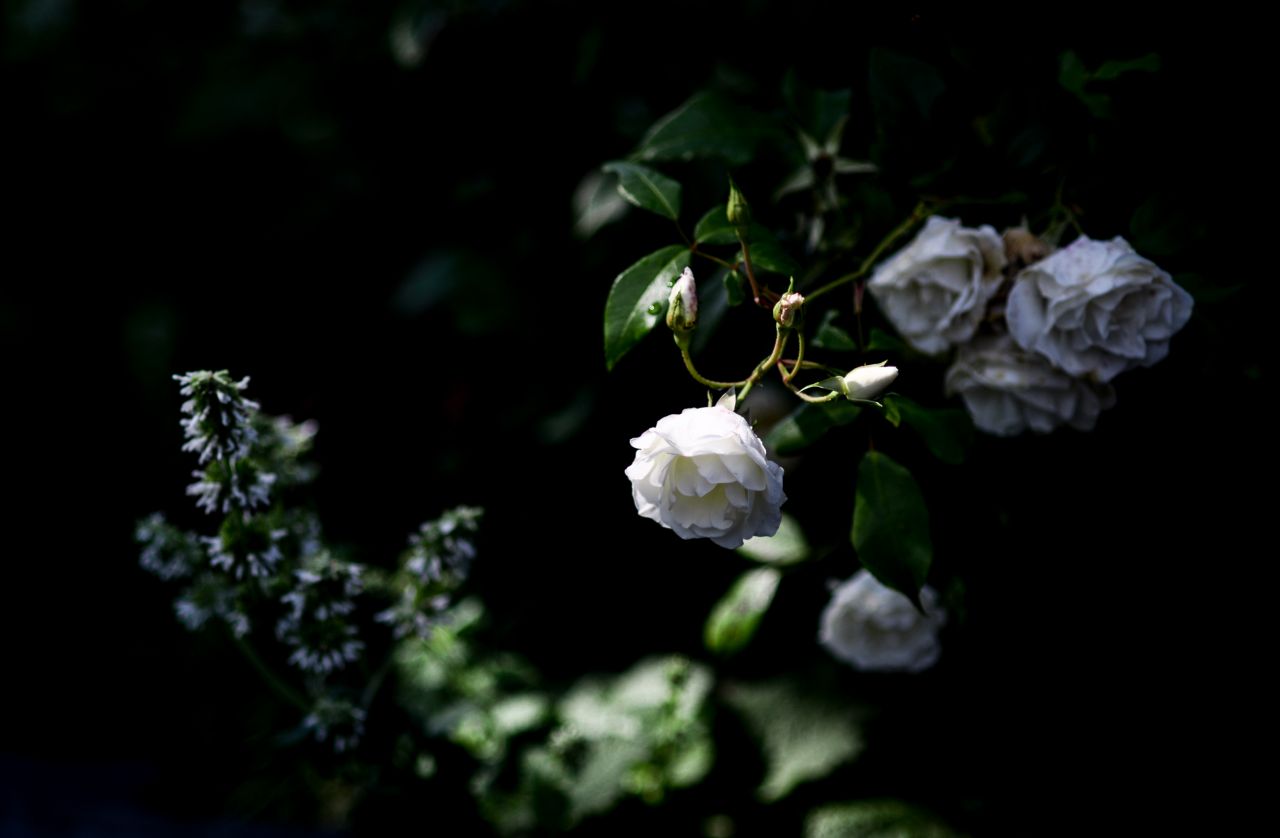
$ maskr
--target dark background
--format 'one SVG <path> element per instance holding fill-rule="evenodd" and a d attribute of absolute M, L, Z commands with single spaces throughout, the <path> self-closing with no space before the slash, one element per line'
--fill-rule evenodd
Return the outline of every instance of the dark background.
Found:
<path fill-rule="evenodd" d="M 489 510 L 474 586 L 491 609 L 493 643 L 528 655 L 552 686 L 668 649 L 698 656 L 703 615 L 743 565 L 714 546 L 685 543 L 635 516 L 623 474 L 632 435 L 703 397 L 664 340 L 648 341 L 605 375 L 599 319 L 611 279 L 635 258 L 670 241 L 669 225 L 636 213 L 585 242 L 573 238 L 572 190 L 599 163 L 625 155 L 652 121 L 708 85 L 768 111 L 789 68 L 813 85 L 855 91 L 845 153 L 881 162 L 886 191 L 909 194 L 912 177 L 951 161 L 940 187 L 969 195 L 1027 191 L 1031 205 L 965 212 L 966 221 L 1012 224 L 1065 173 L 1093 237 L 1133 236 L 1137 209 L 1164 235 L 1159 264 L 1210 289 L 1164 363 L 1118 378 L 1119 402 L 1092 433 L 981 442 L 968 467 L 923 466 L 942 570 L 966 579 L 969 619 L 952 633 L 939 670 L 905 684 L 841 673 L 851 691 L 885 707 L 884 746 L 834 781 L 759 816 L 760 834 L 789 834 L 805 804 L 887 794 L 921 802 L 975 833 L 1044 831 L 1115 801 L 1140 822 L 1187 793 L 1199 798 L 1218 754 L 1250 735 L 1239 673 L 1254 669 L 1266 546 L 1249 543 L 1264 502 L 1239 490 L 1243 474 L 1271 476 L 1262 430 L 1268 239 L 1246 232 L 1264 168 L 1249 117 L 1261 106 L 1247 21 L 1119 20 L 1082 14 L 973 20 L 922 9 L 834 19 L 818 3 L 748 4 L 735 13 L 654 3 L 608 18 L 594 4 L 118 3 L 9 2 L 2 35 L 6 222 L 0 276 L 6 458 L 3 723 L 0 729 L 0 832 L 135 834 L 249 822 L 269 834 L 325 823 L 271 755 L 270 731 L 288 721 L 223 641 L 185 633 L 172 617 L 171 592 L 137 568 L 133 521 L 157 508 L 183 515 L 189 456 L 181 454 L 174 372 L 219 367 L 253 379 L 249 392 L 269 412 L 319 420 L 317 502 L 330 536 L 360 562 L 390 564 L 417 523 L 461 502 Z M 825 581 L 855 567 L 846 537 L 860 439 L 836 434 L 788 472 L 789 508 L 832 552 L 780 598 L 754 649 L 727 672 L 751 677 L 826 664 L 812 637 Z M 937 67 L 947 87 L 927 124 L 879 125 L 867 83 L 870 46 L 884 45 Z M 1063 48 L 1095 64 L 1158 52 L 1162 68 L 1116 85 L 1113 117 L 1101 121 L 1056 83 Z M 627 811 L 639 830 L 748 806 L 760 766 L 722 758 L 707 798 Z M 370 801 L 366 824 L 427 823 L 463 805 L 443 799 Z M 686 185 L 686 226 L 721 197 L 722 171 L 668 166 Z M 776 160 L 738 174 L 766 217 Z M 418 55 L 395 57 L 390 33 L 398 20 L 416 27 Z"/>

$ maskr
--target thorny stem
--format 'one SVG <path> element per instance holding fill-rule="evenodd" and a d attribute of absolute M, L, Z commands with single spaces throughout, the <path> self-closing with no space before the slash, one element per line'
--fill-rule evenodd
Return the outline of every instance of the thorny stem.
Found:
<path fill-rule="evenodd" d="M 845 284 L 861 278 L 869 272 L 880 259 L 884 253 L 906 234 L 931 211 L 925 202 L 921 201 L 907 218 L 884 238 L 864 260 L 859 268 L 832 281 L 805 295 L 808 303 L 815 299 Z"/>
<path fill-rule="evenodd" d="M 282 699 L 305 712 L 310 710 L 310 705 L 297 691 L 290 687 L 271 671 L 248 643 L 244 639 L 233 632 L 232 637 L 237 647 L 266 683 Z"/>

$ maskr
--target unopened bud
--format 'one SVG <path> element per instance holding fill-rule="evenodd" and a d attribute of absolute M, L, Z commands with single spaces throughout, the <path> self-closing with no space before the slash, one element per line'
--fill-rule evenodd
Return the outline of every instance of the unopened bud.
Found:
<path fill-rule="evenodd" d="M 789 291 L 781 296 L 774 308 L 773 315 L 776 322 L 781 326 L 789 328 L 793 326 L 802 309 L 804 302 L 804 298 L 801 294 Z"/>
<path fill-rule="evenodd" d="M 748 203 L 734 181 L 730 178 L 730 192 L 726 211 L 727 219 L 740 233 L 745 231 L 751 222 L 751 213 Z"/>
<path fill-rule="evenodd" d="M 666 319 L 668 327 L 677 334 L 689 332 L 697 327 L 698 307 L 696 284 L 691 269 L 687 267 L 671 289 Z"/>
<path fill-rule="evenodd" d="M 1033 234 L 1024 226 L 1007 229 L 1002 235 L 1005 252 L 1008 264 L 1011 270 L 1015 271 L 1035 263 L 1046 257 L 1052 252 L 1052 248 L 1047 242 Z"/>
<path fill-rule="evenodd" d="M 881 392 L 896 379 L 898 372 L 897 367 L 887 366 L 887 360 L 876 364 L 864 365 L 854 369 L 840 379 L 844 386 L 839 390 L 848 400 L 868 400 Z"/>

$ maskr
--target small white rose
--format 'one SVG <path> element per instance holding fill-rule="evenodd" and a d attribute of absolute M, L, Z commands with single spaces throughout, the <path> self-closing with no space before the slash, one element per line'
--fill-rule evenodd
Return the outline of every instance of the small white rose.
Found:
<path fill-rule="evenodd" d="M 669 415 L 630 443 L 638 450 L 633 462 L 626 470 L 639 514 L 671 529 L 683 539 L 708 538 L 724 548 L 735 549 L 750 537 L 775 535 L 781 522 L 780 506 L 786 499 L 782 486 L 784 469 L 767 459 L 764 445 L 744 418 L 724 405 L 702 408 L 689 408 L 676 415 Z"/>
<path fill-rule="evenodd" d="M 1002 239 L 991 226 L 964 228 L 958 220 L 933 216 L 912 242 L 877 268 L 867 286 L 891 322 L 909 343 L 924 353 L 937 354 L 972 337 L 984 317 L 987 303 L 1000 287 L 1006 262 Z"/>
<path fill-rule="evenodd" d="M 1012 436 L 1029 429 L 1041 433 L 1047 433 L 1064 424 L 1083 431 L 1092 430 L 1101 411 L 1114 405 L 1115 395 L 1112 386 L 1066 375 L 1040 356 L 1022 351 L 1007 335 L 980 339 L 961 348 L 944 379 L 948 394 L 960 394 L 977 428 L 995 435 Z"/>
<path fill-rule="evenodd" d="M 881 392 L 896 379 L 898 372 L 896 367 L 887 365 L 887 360 L 876 364 L 863 365 L 854 369 L 842 378 L 846 388 L 841 392 L 848 400 L 869 400 Z"/>
<path fill-rule="evenodd" d="M 1018 345 L 1042 355 L 1073 376 L 1090 375 L 1105 383 L 1129 368 L 1152 365 L 1167 355 L 1170 338 L 1190 320 L 1193 298 L 1173 281 L 1168 273 L 1138 254 L 1123 238 L 1099 241 L 1083 238 L 1020 272 L 1010 294 L 1005 312 L 1011 334 Z"/>
<path fill-rule="evenodd" d="M 936 593 L 928 585 L 921 590 L 920 599 L 925 611 L 923 616 L 906 597 L 882 584 L 864 569 L 836 588 L 821 617 L 820 641 L 830 653 L 862 670 L 920 672 L 935 663 L 941 653 L 937 633 L 946 621 L 946 612 L 939 607 Z"/>

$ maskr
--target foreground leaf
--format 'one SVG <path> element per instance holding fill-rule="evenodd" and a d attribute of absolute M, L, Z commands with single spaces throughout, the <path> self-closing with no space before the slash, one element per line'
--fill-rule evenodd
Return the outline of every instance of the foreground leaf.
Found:
<path fill-rule="evenodd" d="M 770 802 L 785 797 L 797 784 L 826 776 L 837 766 L 856 757 L 863 750 L 864 742 L 853 711 L 848 703 L 834 703 L 786 681 L 774 681 L 760 684 L 735 684 L 726 689 L 725 699 L 744 719 L 749 729 L 760 739 L 766 762 L 766 778 L 756 794 L 764 801 Z"/>
<path fill-rule="evenodd" d="M 921 492 L 910 472 L 881 452 L 871 451 L 864 456 L 858 471 L 854 516 L 851 537 L 860 562 L 882 583 L 906 595 L 919 607 L 918 593 L 926 578 L 932 561 L 932 548 L 928 512 Z"/>
<path fill-rule="evenodd" d="M 771 604 L 780 579 L 780 574 L 775 568 L 765 567 L 749 571 L 740 577 L 725 596 L 713 608 L 704 630 L 704 642 L 709 650 L 723 654 L 731 654 L 743 648 L 753 636 L 763 616 Z"/>
<path fill-rule="evenodd" d="M 804 450 L 822 437 L 833 427 L 846 425 L 854 421 L 860 413 L 862 408 L 846 400 L 836 400 L 819 404 L 804 403 L 782 420 L 766 435 L 765 442 L 777 455 L 786 456 Z"/>
<path fill-rule="evenodd" d="M 681 184 L 651 168 L 631 162 L 615 161 L 602 165 L 602 172 L 615 174 L 619 177 L 618 191 L 625 199 L 637 206 L 673 220 L 678 219 L 681 202 Z"/>
<path fill-rule="evenodd" d="M 694 231 L 694 237 L 697 243 L 717 245 L 737 243 L 736 229 L 728 221 L 726 204 L 719 204 L 707 212 L 698 222 Z"/>
<path fill-rule="evenodd" d="M 718 156 L 732 166 L 744 165 L 752 160 L 757 145 L 767 132 L 766 122 L 761 116 L 745 109 L 714 92 L 704 92 L 695 95 L 676 109 L 659 119 L 644 136 L 633 157 L 642 161 L 686 160 Z"/>
<path fill-rule="evenodd" d="M 669 282 L 680 275 L 689 262 L 690 253 L 686 247 L 672 244 L 644 257 L 620 274 L 615 280 L 605 306 L 604 329 L 606 364 L 611 370 L 620 358 L 653 329 L 662 317 L 670 288 Z"/>
<path fill-rule="evenodd" d="M 929 813 L 897 800 L 870 800 L 824 806 L 812 811 L 806 819 L 804 834 L 805 838 L 951 838 L 956 835 L 946 824 Z"/>

